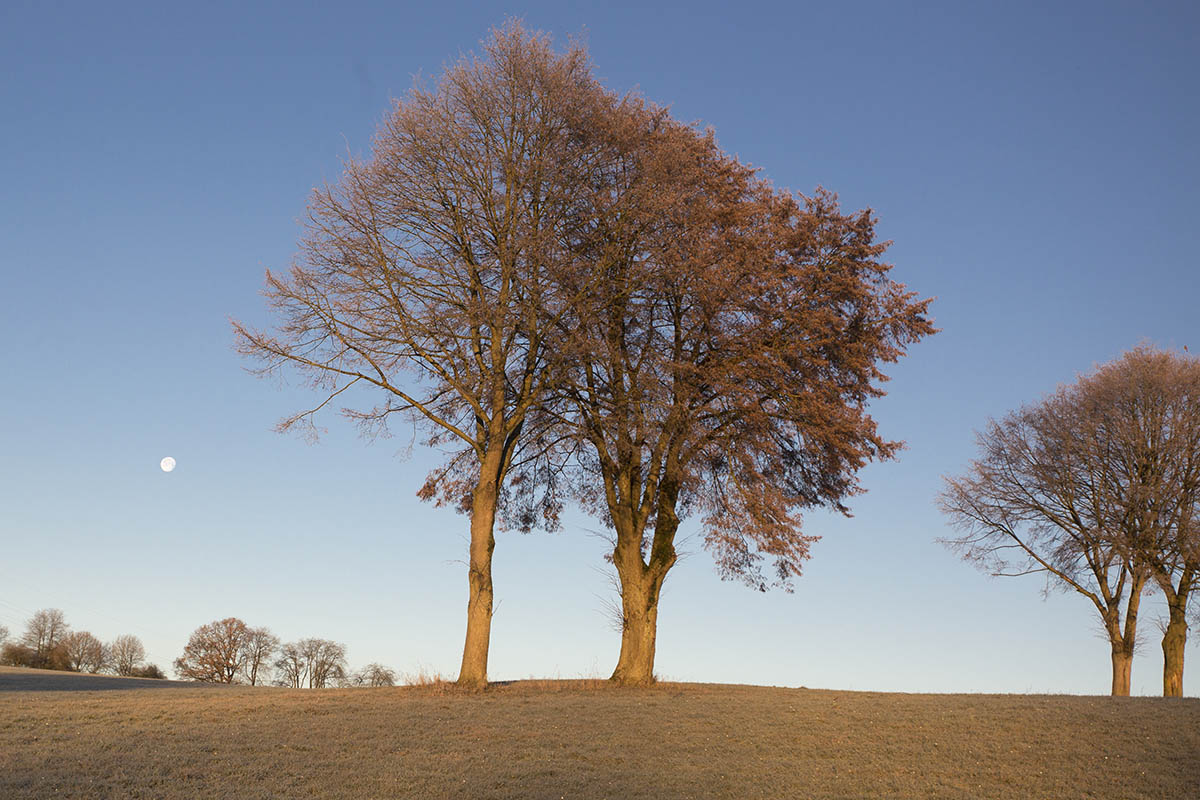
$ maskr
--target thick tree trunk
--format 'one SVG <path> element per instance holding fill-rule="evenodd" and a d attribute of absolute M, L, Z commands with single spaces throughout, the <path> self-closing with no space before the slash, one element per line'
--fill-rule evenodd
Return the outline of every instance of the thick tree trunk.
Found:
<path fill-rule="evenodd" d="M 640 554 L 637 563 L 627 570 L 618 569 L 621 584 L 622 600 L 622 635 L 619 659 L 611 680 L 622 685 L 647 686 L 655 681 L 654 666 L 657 626 L 658 601 L 662 581 L 650 580 L 641 564 Z"/>
<path fill-rule="evenodd" d="M 670 541 L 658 541 L 656 549 L 652 551 L 648 566 L 642 559 L 640 531 L 635 537 L 632 530 L 624 538 L 618 530 L 618 544 L 614 551 L 614 560 L 621 586 L 622 612 L 622 635 L 620 655 L 611 680 L 621 685 L 636 686 L 648 686 L 655 682 L 654 667 L 657 631 L 657 616 L 662 585 L 669 570 L 676 560 Z"/>
<path fill-rule="evenodd" d="M 1133 653 L 1125 647 L 1123 641 L 1112 645 L 1111 659 L 1112 663 L 1112 696 L 1129 696 L 1131 688 L 1131 672 Z"/>
<path fill-rule="evenodd" d="M 657 618 L 661 589 L 666 576 L 677 559 L 673 544 L 679 521 L 675 511 L 678 494 L 678 483 L 672 479 L 668 464 L 668 474 L 660 484 L 656 505 L 655 529 L 647 562 L 643 557 L 642 545 L 644 529 L 634 523 L 630 515 L 616 511 L 613 516 L 617 537 L 613 558 L 621 585 L 622 609 L 622 643 L 617 665 L 610 680 L 628 686 L 648 686 L 655 682 L 654 667 L 657 631 Z"/>
<path fill-rule="evenodd" d="M 1141 595 L 1146 579 L 1145 575 L 1133 575 L 1130 580 L 1123 627 L 1121 623 L 1118 606 L 1114 603 L 1104 617 L 1111 647 L 1112 669 L 1112 696 L 1129 696 L 1131 691 L 1131 671 L 1136 639 L 1136 632 Z"/>
<path fill-rule="evenodd" d="M 1188 627 L 1184 609 L 1173 605 L 1169 609 L 1169 619 L 1162 641 L 1162 647 L 1164 659 L 1163 697 L 1183 697 L 1183 687 L 1184 656 Z"/>
<path fill-rule="evenodd" d="M 493 608 L 492 559 L 495 544 L 494 526 L 498 493 L 496 464 L 490 464 L 486 458 L 482 466 L 480 480 L 473 494 L 470 530 L 469 569 L 469 592 L 466 635 L 460 671 L 457 683 L 461 686 L 477 689 L 486 687 L 491 624 Z"/>

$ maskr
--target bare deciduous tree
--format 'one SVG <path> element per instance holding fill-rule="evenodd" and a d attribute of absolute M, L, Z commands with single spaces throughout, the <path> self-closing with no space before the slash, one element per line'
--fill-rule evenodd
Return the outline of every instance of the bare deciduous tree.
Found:
<path fill-rule="evenodd" d="M 622 645 L 613 680 L 633 685 L 652 682 L 659 594 L 676 557 L 675 540 L 681 518 L 694 508 L 705 512 L 705 540 L 723 577 L 739 577 L 765 590 L 764 559 L 783 586 L 798 574 L 812 538 L 802 533 L 799 509 L 827 504 L 845 512 L 842 501 L 859 490 L 854 474 L 869 459 L 891 457 L 900 444 L 882 440 L 864 406 L 868 399 L 881 395 L 879 362 L 896 361 L 908 343 L 932 332 L 923 302 L 888 278 L 870 213 L 842 215 L 833 196 L 824 192 L 802 201 L 772 190 L 748 168 L 720 151 L 712 137 L 670 120 L 664 111 L 626 107 L 628 115 L 608 118 L 615 126 L 605 131 L 614 165 L 580 202 L 588 205 L 582 247 L 604 270 L 605 280 L 594 284 L 573 342 L 576 367 L 567 390 L 576 408 L 571 421 L 585 443 L 584 472 L 598 477 L 598 489 L 585 477 L 582 496 L 615 530 L 612 558 L 621 585 Z"/>
<path fill-rule="evenodd" d="M 104 645 L 96 636 L 86 631 L 71 631 L 62 637 L 61 646 L 65 655 L 68 669 L 77 672 L 97 673 L 106 667 L 108 662 L 108 653 Z"/>
<path fill-rule="evenodd" d="M 345 645 L 331 641 L 317 638 L 308 638 L 285 644 L 279 650 L 280 656 L 275 662 L 277 684 L 294 688 L 326 688 L 346 676 Z"/>
<path fill-rule="evenodd" d="M 1107 502 L 1099 508 L 1102 532 L 1114 542 L 1128 561 L 1144 564 L 1155 584 L 1163 591 L 1168 609 L 1161 645 L 1164 657 L 1163 696 L 1182 697 L 1189 608 L 1200 573 L 1200 359 L 1142 345 L 1081 381 L 1081 413 L 1090 417 L 1085 432 L 1096 436 L 1089 449 L 1089 459 L 1106 462 Z"/>
<path fill-rule="evenodd" d="M 132 675 L 146 657 L 144 647 L 139 637 L 127 634 L 118 636 L 109 647 L 112 668 L 116 671 L 117 675 L 128 676 Z"/>
<path fill-rule="evenodd" d="M 62 611 L 58 609 L 43 609 L 36 612 L 29 620 L 21 642 L 33 652 L 34 666 L 43 667 L 52 666 L 54 652 L 69 629 Z"/>
<path fill-rule="evenodd" d="M 279 648 L 278 657 L 273 664 L 276 684 L 292 688 L 301 688 L 304 684 L 306 677 L 306 660 L 299 643 L 285 643 Z"/>
<path fill-rule="evenodd" d="M 390 687 L 395 685 L 396 677 L 395 671 L 377 663 L 369 663 L 355 674 L 355 683 L 362 686 L 377 687 Z"/>
<path fill-rule="evenodd" d="M 1113 676 L 1112 695 L 1129 695 L 1140 602 L 1148 580 L 1156 581 L 1167 594 L 1171 615 L 1164 638 L 1164 693 L 1176 694 L 1182 691 L 1182 649 L 1186 636 L 1186 607 L 1198 568 L 1195 541 L 1200 490 L 1200 373 L 1193 359 L 1139 348 L 1056 391 L 1046 399 L 993 422 L 977 438 L 982 454 L 963 477 L 949 478 L 939 503 L 965 535 L 946 542 L 993 575 L 1045 574 L 1049 581 L 1087 597 L 1097 610 L 1110 643 Z"/>
<path fill-rule="evenodd" d="M 273 657 L 279 646 L 280 640 L 266 627 L 248 629 L 248 636 L 245 648 L 245 661 L 242 668 L 244 677 L 252 686 L 257 685 L 260 679 L 266 680 L 270 677 L 264 673 L 269 672 Z"/>
<path fill-rule="evenodd" d="M 234 683 L 247 661 L 247 647 L 250 638 L 249 629 L 241 619 L 231 617 L 201 626 L 190 636 L 183 655 L 174 661 L 175 672 L 182 678 L 195 681 L 215 683 Z"/>
<path fill-rule="evenodd" d="M 322 402 L 281 422 L 280 429 L 312 425 L 312 415 L 357 383 L 381 392 L 383 401 L 368 411 L 344 411 L 369 433 L 383 433 L 393 413 L 413 419 L 432 432 L 428 443 L 455 448 L 445 467 L 432 473 L 419 495 L 444 500 L 470 514 L 467 627 L 459 683 L 470 686 L 485 685 L 493 603 L 492 562 L 495 523 L 507 477 L 530 434 L 531 418 L 559 373 L 553 364 L 557 350 L 547 336 L 552 320 L 565 312 L 551 287 L 553 271 L 575 261 L 562 245 L 568 240 L 581 173 L 588 173 L 591 152 L 582 144 L 580 120 L 605 97 L 580 46 L 556 54 L 545 36 L 528 33 L 514 22 L 492 33 L 481 58 L 465 58 L 445 72 L 432 88 L 414 88 L 380 126 L 369 162 L 349 162 L 340 185 L 315 192 L 301 258 L 287 276 L 268 273 L 266 295 L 283 320 L 274 335 L 234 324 L 240 352 L 264 362 L 263 373 L 293 367 L 324 392 Z"/>
<path fill-rule="evenodd" d="M 6 626 L 0 625 L 0 646 L 2 646 L 6 643 L 9 636 L 9 630 Z"/>

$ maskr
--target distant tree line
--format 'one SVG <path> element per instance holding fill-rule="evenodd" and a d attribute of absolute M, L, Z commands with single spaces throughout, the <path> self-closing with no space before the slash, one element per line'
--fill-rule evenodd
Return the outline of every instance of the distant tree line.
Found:
<path fill-rule="evenodd" d="M 346 649 L 343 644 L 326 639 L 308 638 L 283 644 L 268 628 L 249 627 L 242 619 L 230 617 L 200 626 L 192 633 L 182 655 L 174 661 L 174 671 L 181 679 L 212 683 L 263 685 L 269 684 L 293 688 L 318 688 L 364 686 L 377 687 L 396 685 L 395 671 L 373 662 L 357 672 L 350 671 L 346 662 Z"/>
<path fill-rule="evenodd" d="M 373 662 L 354 672 L 347 665 L 345 645 L 327 639 L 307 638 L 285 644 L 267 628 L 252 628 L 239 619 L 231 617 L 202 625 L 192 633 L 183 653 L 173 664 L 178 678 L 199 682 L 279 686 L 295 688 L 364 687 L 385 687 L 397 685 L 396 671 Z M 160 679 L 167 677 L 157 665 L 146 662 L 144 645 L 136 635 L 120 635 L 107 644 L 88 631 L 72 631 L 60 609 L 44 609 L 36 612 L 27 622 L 24 634 L 10 642 L 10 630 L 0 625 L 0 665 Z"/>
<path fill-rule="evenodd" d="M 8 641 L 10 631 L 0 625 L 0 664 L 6 665 L 97 674 L 105 673 L 123 676 L 161 679 L 166 677 L 156 664 L 145 663 L 145 649 L 140 639 L 132 635 L 120 635 L 107 644 L 88 631 L 72 630 L 60 609 L 44 609 L 38 611 L 28 620 L 24 634 L 15 641 Z"/>

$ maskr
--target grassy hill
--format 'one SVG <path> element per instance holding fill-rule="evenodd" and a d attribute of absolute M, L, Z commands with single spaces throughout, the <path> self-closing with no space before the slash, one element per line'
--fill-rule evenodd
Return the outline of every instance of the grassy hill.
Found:
<path fill-rule="evenodd" d="M 598 682 L 516 682 L 469 695 L 439 687 L 308 691 L 242 688 L 214 689 L 159 682 L 159 687 L 109 691 L 114 686 L 80 688 L 88 677 L 0 670 L 0 798 L 144 798 L 393 797 L 548 798 L 1155 798 L 1200 796 L 1200 699 L 998 695 L 911 695 L 672 683 L 646 690 L 617 689 Z"/>

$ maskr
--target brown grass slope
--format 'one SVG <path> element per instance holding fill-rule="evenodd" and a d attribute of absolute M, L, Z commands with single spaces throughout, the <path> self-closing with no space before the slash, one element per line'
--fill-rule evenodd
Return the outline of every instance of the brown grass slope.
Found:
<path fill-rule="evenodd" d="M 256 798 L 283 797 L 356 798 L 417 797 L 524 798 L 1136 798 L 1195 797 L 1200 789 L 1200 700 L 1056 696 L 912 695 L 683 684 L 631 691 L 577 682 L 516 683 L 469 695 L 437 687 L 308 691 L 251 688 L 106 691 L 19 691 L 0 673 L 0 798 Z"/>

